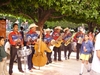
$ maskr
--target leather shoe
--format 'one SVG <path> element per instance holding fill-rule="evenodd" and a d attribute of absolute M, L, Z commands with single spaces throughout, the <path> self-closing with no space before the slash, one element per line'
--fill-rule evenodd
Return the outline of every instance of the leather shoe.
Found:
<path fill-rule="evenodd" d="M 81 73 L 78 75 L 83 75 Z"/>
<path fill-rule="evenodd" d="M 88 70 L 86 71 L 88 72 L 92 71 L 90 70 L 92 69 Z"/>
<path fill-rule="evenodd" d="M 20 70 L 18 71 L 24 73 L 24 71 L 22 70 Z"/>
<path fill-rule="evenodd" d="M 48 62 L 45 64 L 48 65 L 50 63 Z"/>
<path fill-rule="evenodd" d="M 59 60 L 57 61 L 61 61 L 63 60 Z"/>
<path fill-rule="evenodd" d="M 32 67 L 32 69 L 37 69 L 34 67 Z"/>
<path fill-rule="evenodd" d="M 56 62 L 58 61 L 54 59 L 55 63 Z"/>
<path fill-rule="evenodd" d="M 52 63 L 52 61 L 49 61 L 49 63 Z"/>

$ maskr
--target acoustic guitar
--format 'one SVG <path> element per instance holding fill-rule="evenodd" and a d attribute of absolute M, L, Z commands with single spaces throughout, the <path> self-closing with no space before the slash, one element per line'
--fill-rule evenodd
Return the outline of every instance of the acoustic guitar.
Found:
<path fill-rule="evenodd" d="M 61 36 L 59 36 L 57 40 L 51 40 L 51 43 L 53 43 L 53 46 L 58 47 L 60 47 L 62 42 L 63 42 L 62 37 L 64 34 L 62 32 Z"/>

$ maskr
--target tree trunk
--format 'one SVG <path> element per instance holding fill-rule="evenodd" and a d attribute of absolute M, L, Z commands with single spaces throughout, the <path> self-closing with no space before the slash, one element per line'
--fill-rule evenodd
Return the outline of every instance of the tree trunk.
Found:
<path fill-rule="evenodd" d="M 96 28 L 96 23 L 90 22 L 86 23 L 88 24 L 88 30 L 90 31 L 94 31 L 95 26 Z"/>
<path fill-rule="evenodd" d="M 44 23 L 47 21 L 50 16 L 51 12 L 50 11 L 46 11 L 46 12 L 42 14 L 45 14 L 41 17 L 39 19 L 37 23 L 38 26 L 42 28 L 43 28 Z"/>

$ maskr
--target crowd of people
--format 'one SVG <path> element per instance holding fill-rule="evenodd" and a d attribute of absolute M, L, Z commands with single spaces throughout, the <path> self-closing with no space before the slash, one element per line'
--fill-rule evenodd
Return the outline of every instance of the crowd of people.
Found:
<path fill-rule="evenodd" d="M 47 61 L 46 64 L 49 64 L 53 62 L 51 61 L 60 61 L 62 62 L 61 52 L 63 49 L 64 55 L 65 60 L 70 59 L 70 55 L 72 51 L 76 51 L 76 59 L 77 61 L 81 59 L 82 63 L 81 62 L 81 67 L 79 75 L 82 75 L 84 67 L 88 70 L 86 71 L 91 73 L 91 75 L 100 75 L 100 52 L 99 39 L 100 35 L 99 31 L 98 34 L 94 35 L 95 34 L 91 31 L 90 31 L 87 33 L 85 33 L 85 29 L 82 27 L 81 26 L 77 32 L 71 32 L 69 28 L 67 27 L 64 29 L 61 28 L 61 26 L 57 26 L 52 30 L 48 28 L 43 31 L 39 32 L 42 33 L 42 36 L 38 33 L 37 32 L 37 27 L 39 27 L 35 24 L 34 23 L 29 26 L 28 30 L 29 30 L 28 32 L 24 34 L 23 29 L 23 27 L 21 27 L 21 31 L 18 31 L 18 25 L 17 23 L 13 24 L 13 25 L 13 31 L 9 33 L 8 39 L 10 44 L 10 48 L 7 49 L 5 53 L 5 51 L 3 47 L 4 45 L 4 38 L 2 37 L 0 37 L 0 67 L 2 64 L 2 67 L 0 71 L 0 75 L 2 75 L 4 73 L 6 75 L 8 75 L 6 68 L 6 64 L 5 62 L 7 58 L 5 57 L 7 57 L 6 53 L 7 51 L 9 52 L 10 56 L 9 71 L 9 75 L 12 75 L 13 71 L 13 65 L 15 57 L 17 56 L 18 64 L 18 70 L 23 73 L 24 73 L 23 69 L 22 68 L 21 59 L 22 58 L 18 57 L 17 51 L 21 49 L 22 47 L 26 46 L 26 48 L 31 48 L 32 53 L 31 54 L 27 56 L 27 62 L 28 68 L 30 72 L 33 72 L 33 69 L 35 69 L 32 59 L 34 54 L 35 54 L 36 50 L 35 45 L 38 44 L 39 44 L 39 38 L 41 37 L 43 38 L 41 40 L 45 43 L 48 48 L 48 50 L 44 50 L 44 53 L 45 51 L 47 57 Z M 51 57 L 52 53 L 53 52 L 54 52 L 54 56 L 53 58 Z M 68 50 L 68 54 L 67 56 L 67 52 Z M 92 67 L 91 65 L 92 62 Z M 64 32 L 61 32 L 62 31 Z"/>

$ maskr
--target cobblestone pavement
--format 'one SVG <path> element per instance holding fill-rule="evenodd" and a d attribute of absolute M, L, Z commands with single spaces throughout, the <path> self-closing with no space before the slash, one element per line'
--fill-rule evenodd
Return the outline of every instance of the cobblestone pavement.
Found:
<path fill-rule="evenodd" d="M 13 75 L 79 75 L 81 63 L 81 61 L 77 61 L 75 58 L 76 53 L 73 52 L 71 55 L 70 59 L 66 60 L 63 58 L 65 56 L 62 56 L 62 60 L 64 60 L 62 62 L 56 61 L 58 62 L 54 62 L 54 61 L 50 64 L 46 65 L 42 67 L 41 66 L 39 71 L 39 67 L 35 67 L 37 68 L 32 71 L 34 72 L 29 72 L 27 68 L 26 71 L 26 73 L 20 73 L 17 68 L 17 64 L 15 62 L 13 69 Z M 90 75 L 84 67 L 84 71 L 83 75 Z M 24 71 L 24 64 L 22 66 Z"/>

